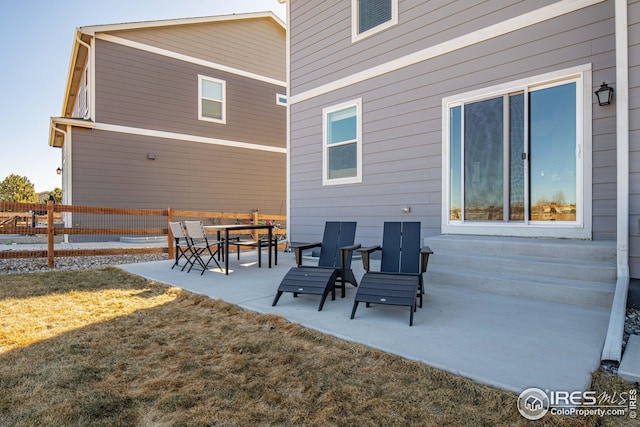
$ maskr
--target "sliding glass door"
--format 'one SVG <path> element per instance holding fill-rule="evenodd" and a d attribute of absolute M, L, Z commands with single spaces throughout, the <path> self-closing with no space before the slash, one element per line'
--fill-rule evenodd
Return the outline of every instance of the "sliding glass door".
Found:
<path fill-rule="evenodd" d="M 578 157 L 578 111 L 577 80 L 573 80 L 536 87 L 526 87 L 481 99 L 455 103 L 448 108 L 449 172 L 449 221 L 455 223 L 499 223 L 507 225 L 533 225 L 537 223 L 554 221 L 573 222 L 577 221 Z"/>

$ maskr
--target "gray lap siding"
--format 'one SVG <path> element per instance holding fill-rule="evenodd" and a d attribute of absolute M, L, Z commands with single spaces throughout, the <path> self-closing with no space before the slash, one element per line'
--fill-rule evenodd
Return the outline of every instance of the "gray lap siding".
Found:
<path fill-rule="evenodd" d="M 612 1 L 608 1 L 421 62 L 293 104 L 291 108 L 291 233 L 294 240 L 313 239 L 316 225 L 327 220 L 358 220 L 358 241 L 363 244 L 379 241 L 383 220 L 421 220 L 423 236 L 441 234 L 442 176 L 442 101 L 444 97 L 585 64 L 592 64 L 593 83 L 615 80 L 615 50 Z M 361 97 L 363 107 L 363 179 L 361 184 L 322 187 L 322 108 Z M 615 186 L 615 125 L 614 110 L 593 108 L 593 239 L 598 240 L 615 240 L 616 226 L 615 196 L 608 191 Z M 364 63 L 357 60 L 361 47 L 357 43 L 342 51 L 341 69 L 336 72 L 332 65 L 311 70 L 303 64 L 292 70 L 292 96 L 357 71 L 365 71 Z M 369 56 L 373 59 L 366 64 L 380 63 L 408 43 L 408 35 L 391 37 L 401 32 L 403 8 L 412 7 L 417 14 L 420 7 L 416 2 L 400 1 L 400 25 L 370 38 Z M 429 48 L 433 36 L 425 31 L 413 33 L 412 49 Z M 297 29 L 293 19 L 292 47 L 304 45 L 305 32 Z M 293 1 L 293 15 L 297 4 L 304 10 L 310 2 Z M 467 33 L 463 25 L 447 34 Z M 344 16 L 339 14 L 341 25 L 336 31 L 344 31 Z M 495 10 L 495 18 L 506 19 L 506 15 Z M 409 215 L 401 212 L 404 206 L 412 206 Z M 482 21 L 486 25 L 496 23 L 486 16 Z M 554 2 L 536 3 L 534 9 Z"/>
<path fill-rule="evenodd" d="M 286 115 L 284 107 L 275 105 L 276 93 L 287 93 L 284 87 L 226 72 L 97 39 L 96 56 L 96 122 L 199 136 L 281 147 L 285 146 Z M 226 125 L 198 120 L 198 74 L 226 81 Z"/>
<path fill-rule="evenodd" d="M 258 208 L 262 213 L 285 214 L 285 154 L 221 146 L 201 143 L 76 128 L 73 132 L 73 205 L 165 209 L 170 206 L 177 209 L 249 213 Z M 155 160 L 147 160 L 147 153 L 155 154 Z"/>

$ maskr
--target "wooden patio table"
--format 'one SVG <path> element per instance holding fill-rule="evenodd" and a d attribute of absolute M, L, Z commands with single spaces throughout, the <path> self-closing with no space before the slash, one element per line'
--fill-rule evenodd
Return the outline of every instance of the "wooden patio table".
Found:
<path fill-rule="evenodd" d="M 211 232 L 215 231 L 217 234 L 217 238 L 220 242 L 221 233 L 223 230 L 225 234 L 224 241 L 224 253 L 225 275 L 228 275 L 229 271 L 229 234 L 230 230 L 249 230 L 266 229 L 268 232 L 268 267 L 271 268 L 272 263 L 273 229 L 273 225 L 261 224 L 232 224 L 228 225 L 212 225 L 204 226 L 205 232 Z"/>

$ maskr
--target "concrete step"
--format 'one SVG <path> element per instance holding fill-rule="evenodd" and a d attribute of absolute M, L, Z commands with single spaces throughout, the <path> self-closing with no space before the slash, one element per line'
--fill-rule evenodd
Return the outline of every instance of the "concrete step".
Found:
<path fill-rule="evenodd" d="M 609 309 L 612 303 L 616 280 L 616 257 L 615 242 L 604 242 L 471 236 L 446 236 L 429 237 L 424 241 L 435 252 L 430 259 L 425 279 L 429 283 L 448 286 L 466 287 L 478 290 L 545 301 Z"/>
<path fill-rule="evenodd" d="M 591 281 L 597 282 L 614 283 L 617 275 L 615 264 L 596 260 L 585 261 L 577 259 L 541 256 L 507 255 L 493 255 L 438 251 L 437 254 L 439 266 L 454 269 L 461 268 L 489 273 L 543 277 L 560 278 L 572 280 L 578 278 L 587 278 Z"/>
<path fill-rule="evenodd" d="M 486 255 L 503 255 L 586 260 L 595 260 L 603 262 L 612 262 L 615 266 L 616 258 L 615 241 L 593 241 L 558 239 L 478 236 L 440 235 L 424 238 L 424 244 L 430 246 L 432 250 L 445 250 L 449 252 L 474 253 Z"/>
<path fill-rule="evenodd" d="M 535 300 L 608 309 L 611 307 L 615 286 L 609 284 L 581 280 L 555 279 L 547 277 L 526 277 L 522 275 L 499 273 L 492 274 L 470 270 L 441 268 L 437 264 L 432 265 L 430 260 L 428 271 L 425 275 L 425 282 L 427 287 L 431 284 L 435 284 L 449 286 L 464 287 L 478 291 L 490 292 L 502 295 L 521 297 Z"/>

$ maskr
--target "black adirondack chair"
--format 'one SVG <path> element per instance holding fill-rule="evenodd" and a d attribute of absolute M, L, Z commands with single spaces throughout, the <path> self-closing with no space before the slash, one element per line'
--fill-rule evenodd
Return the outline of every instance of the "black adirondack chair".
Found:
<path fill-rule="evenodd" d="M 420 222 L 384 222 L 383 246 L 374 246 L 361 249 L 363 265 L 366 272 L 362 279 L 355 296 L 351 317 L 353 319 L 360 302 L 365 302 L 367 307 L 372 303 L 405 306 L 410 306 L 410 327 L 413 323 L 413 314 L 416 309 L 416 300 L 419 300 L 420 307 L 422 307 L 422 297 L 424 293 L 424 283 L 422 273 L 426 272 L 429 256 L 433 253 L 429 247 L 420 247 Z M 380 272 L 370 272 L 370 254 L 381 249 L 382 255 Z"/>
<path fill-rule="evenodd" d="M 322 242 L 317 243 L 301 244 L 292 243 L 291 247 L 295 254 L 297 266 L 290 269 L 279 286 L 272 305 L 275 306 L 284 292 L 292 292 L 295 298 L 300 294 L 313 294 L 322 295 L 318 311 L 322 310 L 326 298 L 331 291 L 332 300 L 335 300 L 335 287 L 341 287 L 341 296 L 345 298 L 346 282 L 358 287 L 356 279 L 351 269 L 351 263 L 353 251 L 360 248 L 360 244 L 354 244 L 356 227 L 356 222 L 326 222 Z M 318 266 L 302 266 L 302 251 L 320 247 Z"/>

